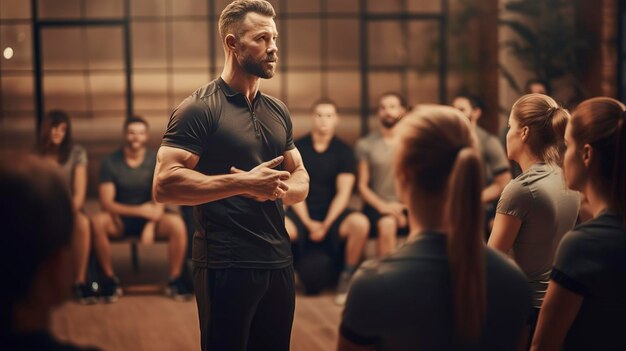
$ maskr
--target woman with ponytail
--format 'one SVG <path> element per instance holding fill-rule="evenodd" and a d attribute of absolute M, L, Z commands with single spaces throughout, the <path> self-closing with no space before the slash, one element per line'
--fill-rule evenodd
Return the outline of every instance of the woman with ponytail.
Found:
<path fill-rule="evenodd" d="M 396 128 L 397 134 L 395 156 L 396 186 L 402 201 L 408 208 L 411 232 L 405 244 L 389 257 L 364 263 L 356 274 L 349 293 L 340 329 L 339 350 L 420 350 L 512 350 L 517 344 L 530 307 L 530 293 L 523 274 L 503 256 L 487 248 L 482 241 L 483 215 L 481 198 L 482 184 L 482 167 L 474 135 L 467 119 L 456 109 L 443 106 L 421 107 L 405 117 Z"/>
<path fill-rule="evenodd" d="M 567 126 L 565 135 L 566 149 L 563 168 L 568 187 L 585 195 L 594 218 L 576 227 L 565 236 L 560 244 L 531 350 L 626 350 L 626 339 L 624 335 L 626 326 L 626 228 L 626 107 L 619 101 L 604 96 L 583 101 L 575 110 Z"/>
<path fill-rule="evenodd" d="M 575 225 L 578 214 L 580 200 L 578 194 L 567 189 L 560 166 L 561 155 L 564 148 L 563 137 L 569 114 L 550 97 L 542 94 L 529 94 L 521 97 L 513 106 L 509 120 L 510 129 L 507 135 L 507 157 L 520 165 L 522 172 L 505 187 L 497 206 L 493 229 L 488 242 L 489 246 L 511 256 L 526 275 L 533 295 L 533 308 L 528 323 L 529 329 L 525 344 L 529 344 L 549 281 L 555 250 L 562 236 Z"/>

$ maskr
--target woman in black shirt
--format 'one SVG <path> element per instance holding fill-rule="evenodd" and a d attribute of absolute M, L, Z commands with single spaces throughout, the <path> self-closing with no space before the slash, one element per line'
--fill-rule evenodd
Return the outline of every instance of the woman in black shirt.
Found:
<path fill-rule="evenodd" d="M 539 318 L 537 331 L 533 340 L 532 350 L 626 350 L 626 338 L 622 335 L 626 327 L 626 244 L 626 107 L 618 101 L 608 97 L 599 97 L 584 101 L 577 108 L 567 126 L 565 138 L 567 148 L 564 158 L 564 171 L 568 187 L 583 193 L 595 218 L 576 227 L 564 237 L 558 250 L 549 285 Z"/>

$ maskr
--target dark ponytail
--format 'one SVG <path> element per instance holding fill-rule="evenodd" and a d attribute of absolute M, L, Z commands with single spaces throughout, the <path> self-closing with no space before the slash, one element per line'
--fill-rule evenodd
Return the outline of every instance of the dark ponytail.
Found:
<path fill-rule="evenodd" d="M 451 225 L 447 248 L 452 278 L 455 324 L 460 338 L 468 340 L 476 340 L 480 335 L 484 319 L 484 312 L 486 308 L 486 296 L 484 244 L 482 239 L 483 217 L 483 206 L 481 198 L 482 182 L 482 168 L 480 158 L 476 150 L 470 147 L 465 147 L 458 152 L 450 176 L 449 185 L 448 214 Z"/>

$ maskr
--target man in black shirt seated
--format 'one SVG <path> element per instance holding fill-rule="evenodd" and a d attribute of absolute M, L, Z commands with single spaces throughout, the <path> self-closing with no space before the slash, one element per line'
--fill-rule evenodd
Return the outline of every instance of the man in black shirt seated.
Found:
<path fill-rule="evenodd" d="M 132 236 L 140 236 L 142 244 L 151 244 L 156 236 L 169 237 L 169 283 L 166 291 L 173 299 L 182 300 L 191 297 L 190 292 L 181 278 L 181 272 L 187 245 L 187 239 L 185 225 L 180 215 L 166 212 L 163 205 L 155 203 L 152 198 L 152 182 L 156 161 L 156 153 L 146 148 L 148 125 L 146 121 L 139 117 L 131 117 L 124 124 L 124 146 L 104 159 L 101 166 L 99 196 L 103 212 L 97 214 L 92 218 L 94 233 L 94 247 L 105 276 L 100 287 L 100 295 L 108 302 L 114 302 L 121 293 L 118 279 L 114 275 L 111 259 L 109 237 Z"/>
<path fill-rule="evenodd" d="M 82 349 L 71 345 L 58 342 L 50 334 L 50 316 L 53 309 L 71 296 L 71 290 L 76 269 L 72 251 L 73 211 L 68 188 L 52 162 L 30 157 L 17 155 L 0 161 L 0 220 L 3 226 L 3 232 L 0 236 L 0 272 L 5 282 L 0 292 L 0 350 L 62 350 L 69 351 Z"/>
<path fill-rule="evenodd" d="M 334 259 L 343 257 L 341 250 L 345 244 L 345 260 L 338 284 L 336 303 L 343 305 L 351 276 L 360 261 L 369 231 L 369 221 L 363 214 L 347 209 L 355 182 L 355 161 L 353 153 L 349 146 L 335 136 L 335 129 L 339 120 L 336 104 L 331 99 L 320 99 L 312 107 L 312 132 L 295 142 L 297 148 L 300 152 L 310 177 L 310 190 L 306 201 L 292 205 L 291 210 L 287 212 L 286 227 L 292 240 L 297 242 L 298 254 L 302 255 L 306 249 L 316 246 L 322 246 Z M 324 276 L 332 273 L 328 272 L 318 272 Z"/>

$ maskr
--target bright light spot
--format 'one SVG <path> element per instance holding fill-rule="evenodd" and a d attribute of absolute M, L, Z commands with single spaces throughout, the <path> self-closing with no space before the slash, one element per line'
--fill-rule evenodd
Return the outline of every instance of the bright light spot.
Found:
<path fill-rule="evenodd" d="M 10 47 L 6 47 L 3 52 L 3 56 L 6 60 L 10 60 L 13 57 L 14 53 L 13 49 Z"/>

